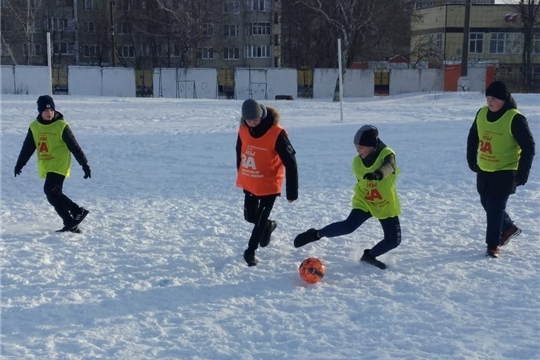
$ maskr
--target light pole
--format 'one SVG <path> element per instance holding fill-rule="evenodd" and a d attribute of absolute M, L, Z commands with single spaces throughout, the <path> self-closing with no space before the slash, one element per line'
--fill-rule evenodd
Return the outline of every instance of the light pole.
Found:
<path fill-rule="evenodd" d="M 111 39 L 112 47 L 111 51 L 112 61 L 112 66 L 115 67 L 116 65 L 116 46 L 114 18 L 114 13 L 115 1 L 111 0 L 109 3 L 110 7 L 110 23 Z"/>
<path fill-rule="evenodd" d="M 461 71 L 461 76 L 465 78 L 468 74 L 467 72 L 468 58 L 469 37 L 470 29 L 470 20 L 471 0 L 465 0 L 465 10 L 464 25 L 462 45 Z"/>

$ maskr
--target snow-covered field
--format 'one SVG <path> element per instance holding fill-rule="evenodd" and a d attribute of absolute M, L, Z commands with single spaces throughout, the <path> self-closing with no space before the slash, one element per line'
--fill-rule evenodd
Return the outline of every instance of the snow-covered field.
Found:
<path fill-rule="evenodd" d="M 291 204 L 279 197 L 271 216 L 279 225 L 268 248 L 258 250 L 259 265 L 248 269 L 242 257 L 251 229 L 242 216 L 243 194 L 235 185 L 235 145 L 241 101 L 114 98 L 55 96 L 56 108 L 64 114 L 88 158 L 93 178 L 85 181 L 80 166 L 74 161 L 71 177 L 65 181 L 65 193 L 92 212 L 82 226 L 84 234 L 58 234 L 62 222 L 45 199 L 34 156 L 17 179 L 12 172 L 30 121 L 36 116 L 36 96 L 3 95 L 1 103 L 1 356 L 7 359 L 453 359 L 540 359 L 540 164 L 536 158 L 528 183 L 509 199 L 508 211 L 524 232 L 503 249 L 499 260 L 484 257 L 485 216 L 475 189 L 475 177 L 465 162 L 466 135 L 477 111 L 486 101 L 481 93 L 426 93 L 345 101 L 343 122 L 339 118 L 339 102 L 309 100 L 265 102 L 279 108 L 297 154 L 300 178 L 299 200 Z M 379 223 L 372 218 L 352 235 L 323 240 L 296 250 L 292 244 L 295 235 L 311 227 L 320 227 L 348 216 L 355 179 L 349 167 L 356 152 L 352 142 L 355 131 L 363 124 L 377 125 L 382 140 L 395 150 L 402 171 L 397 184 L 402 206 L 402 245 L 381 258 L 390 265 L 386 272 L 358 261 L 362 250 L 372 246 L 383 236 Z M 540 142 L 540 102 L 537 94 L 514 95 L 536 138 Z M 306 257 L 319 257 L 327 267 L 323 282 L 309 286 L 299 279 L 297 267 Z"/>

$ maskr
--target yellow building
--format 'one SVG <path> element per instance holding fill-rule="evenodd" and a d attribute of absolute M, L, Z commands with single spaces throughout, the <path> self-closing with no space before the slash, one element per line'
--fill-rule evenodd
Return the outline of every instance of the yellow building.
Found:
<path fill-rule="evenodd" d="M 511 5 L 496 5 L 472 4 L 470 11 L 468 53 L 469 66 L 476 66 L 486 62 L 497 62 L 496 77 L 508 81 L 517 80 L 520 76 L 522 60 L 523 41 L 521 16 L 517 8 Z M 449 4 L 414 10 L 418 17 L 418 21 L 413 22 L 411 38 L 411 62 L 426 61 L 433 66 L 439 67 L 444 63 L 461 62 L 462 54 L 465 17 L 465 4 Z M 540 26 L 532 43 L 532 64 L 533 80 L 540 81 Z"/>

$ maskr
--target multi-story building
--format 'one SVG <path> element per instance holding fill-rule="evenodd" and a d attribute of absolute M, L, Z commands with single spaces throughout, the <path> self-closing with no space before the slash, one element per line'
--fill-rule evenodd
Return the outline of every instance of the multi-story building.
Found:
<path fill-rule="evenodd" d="M 210 0 L 204 1 L 166 0 L 1 0 L 1 64 L 25 65 L 43 65 L 47 63 L 46 33 L 51 32 L 53 64 L 74 65 L 123 66 L 139 68 L 166 67 L 212 67 L 219 68 L 223 66 L 280 67 L 279 0 Z"/>
<path fill-rule="evenodd" d="M 505 4 L 497 5 L 473 4 L 470 9 L 468 45 L 467 49 L 469 66 L 489 62 L 496 63 L 496 77 L 507 81 L 519 83 L 522 75 L 524 36 L 522 19 L 517 6 Z M 465 5 L 461 4 L 449 4 L 416 10 L 415 14 L 419 16 L 419 20 L 413 23 L 411 41 L 411 62 L 427 61 L 436 66 L 440 66 L 444 63 L 461 61 L 462 55 L 465 18 Z M 534 34 L 531 45 L 532 63 L 531 70 L 533 80 L 540 81 L 540 25 L 533 29 Z"/>
<path fill-rule="evenodd" d="M 431 7 L 444 5 L 455 4 L 465 4 L 465 0 L 414 0 L 412 5 L 414 9 L 418 9 Z M 471 0 L 471 4 L 495 4 L 495 0 Z"/>

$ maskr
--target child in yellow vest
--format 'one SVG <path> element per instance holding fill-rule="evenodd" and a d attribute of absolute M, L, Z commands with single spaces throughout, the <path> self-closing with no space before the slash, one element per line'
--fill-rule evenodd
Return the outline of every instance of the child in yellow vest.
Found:
<path fill-rule="evenodd" d="M 78 226 L 87 215 L 89 211 L 79 206 L 62 192 L 64 179 L 70 175 L 71 161 L 71 153 L 82 167 L 84 172 L 84 179 L 91 178 L 91 171 L 85 155 L 67 123 L 63 118 L 63 114 L 55 110 L 55 105 L 51 96 L 43 95 L 38 98 L 37 103 L 39 115 L 31 124 L 28 131 L 19 155 L 14 171 L 15 177 L 21 174 L 22 169 L 37 149 L 37 161 L 40 178 L 45 178 L 44 189 L 47 199 L 62 219 L 64 226 L 60 231 L 80 232 Z"/>
<path fill-rule="evenodd" d="M 486 257 L 497 258 L 500 252 L 500 247 L 506 245 L 513 238 L 519 235 L 522 230 L 516 226 L 506 211 L 506 207 L 509 196 L 515 192 L 517 186 L 522 186 L 527 182 L 535 152 L 535 142 L 525 117 L 517 109 L 517 105 L 504 82 L 496 81 L 488 86 L 485 92 L 487 104 L 478 111 L 475 119 L 469 131 L 467 142 L 467 159 L 470 169 L 477 174 L 477 190 L 480 196 L 481 204 L 486 213 L 487 222 L 485 242 L 487 246 Z"/>
<path fill-rule="evenodd" d="M 248 248 L 244 251 L 244 259 L 249 267 L 257 265 L 255 252 L 259 247 L 265 247 L 271 242 L 271 235 L 277 225 L 276 221 L 268 220 L 276 198 L 280 196 L 284 178 L 286 183 L 286 197 L 289 202 L 295 201 L 298 197 L 298 175 L 295 151 L 290 142 L 286 130 L 280 126 L 280 113 L 276 108 L 265 106 L 252 99 L 247 99 L 242 106 L 242 115 L 236 144 L 237 174 L 236 186 L 242 188 L 244 193 L 244 219 L 254 225 L 248 244 Z"/>
<path fill-rule="evenodd" d="M 380 221 L 384 234 L 384 238 L 372 248 L 365 250 L 360 260 L 385 270 L 387 265 L 375 258 L 397 247 L 401 241 L 401 230 L 398 216 L 401 212 L 400 205 L 395 186 L 396 177 L 400 172 L 396 164 L 395 153 L 378 138 L 378 129 L 371 125 L 363 125 L 354 136 L 354 145 L 359 156 L 355 156 L 353 161 L 352 170 L 357 179 L 352 202 L 352 209 L 346 220 L 330 224 L 319 230 L 312 228 L 298 235 L 294 241 L 294 246 L 297 248 L 325 237 L 334 237 L 352 233 L 371 217 L 375 217 Z"/>

